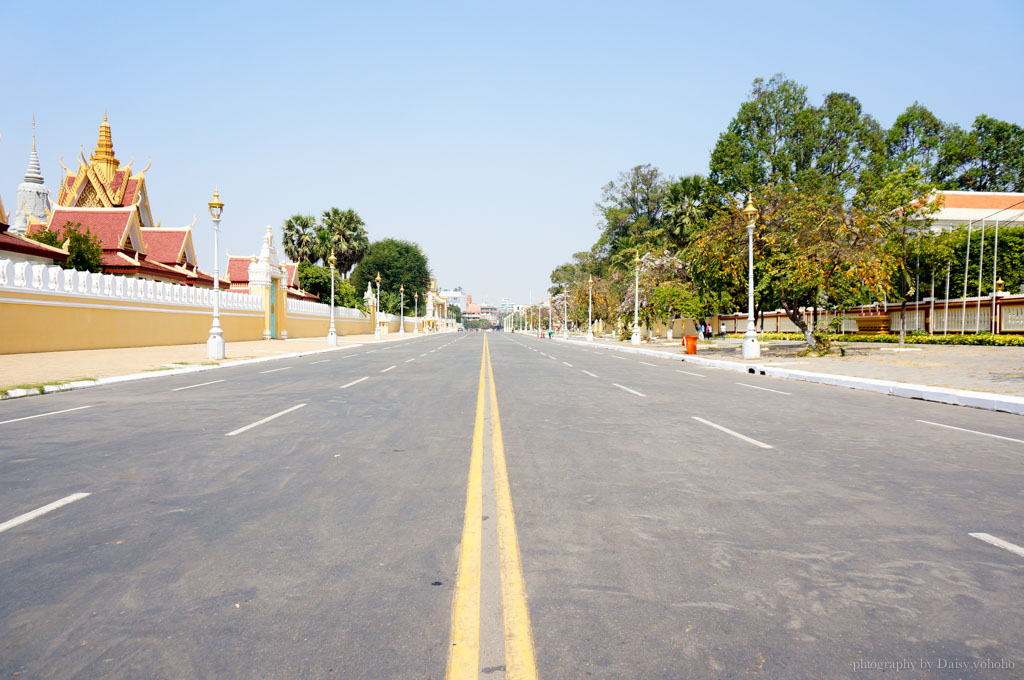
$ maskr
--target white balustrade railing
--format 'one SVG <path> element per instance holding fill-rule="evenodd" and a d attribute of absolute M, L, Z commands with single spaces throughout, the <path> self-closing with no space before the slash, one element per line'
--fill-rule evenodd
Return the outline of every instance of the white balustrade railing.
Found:
<path fill-rule="evenodd" d="M 326 304 L 318 302 L 288 298 L 286 302 L 286 310 L 287 314 L 301 314 L 328 317 L 330 316 L 330 306 Z M 369 316 L 356 308 L 335 307 L 335 318 L 342 318 L 365 319 Z"/>
<path fill-rule="evenodd" d="M 212 308 L 214 290 L 108 274 L 92 273 L 63 268 L 58 265 L 48 265 L 23 261 L 15 261 L 0 258 L 0 290 L 20 290 L 36 293 L 47 293 L 67 297 L 110 300 L 156 302 L 172 306 L 196 306 Z M 223 310 L 262 311 L 262 298 L 251 294 L 221 291 L 220 305 Z"/>

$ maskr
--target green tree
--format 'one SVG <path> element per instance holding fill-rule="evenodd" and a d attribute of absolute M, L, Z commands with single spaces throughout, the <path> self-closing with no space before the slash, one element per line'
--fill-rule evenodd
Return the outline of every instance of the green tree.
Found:
<path fill-rule="evenodd" d="M 284 221 L 282 244 L 285 256 L 296 263 L 307 262 L 314 262 L 319 259 L 319 255 L 315 254 L 316 247 L 317 229 L 315 218 L 311 216 L 296 214 Z"/>
<path fill-rule="evenodd" d="M 595 247 L 602 258 L 610 257 L 623 248 L 622 238 L 631 238 L 636 240 L 659 242 L 663 237 L 662 217 L 665 209 L 664 200 L 667 181 L 656 167 L 647 164 L 636 166 L 629 171 L 620 173 L 617 181 L 611 181 L 602 188 L 602 201 L 595 206 L 602 217 L 601 235 Z"/>
<path fill-rule="evenodd" d="M 81 223 L 72 223 L 68 220 L 61 231 L 55 230 L 42 229 L 29 236 L 33 239 L 50 246 L 66 250 L 69 256 L 64 266 L 70 269 L 98 273 L 102 272 L 102 243 L 87 227 L 84 232 L 80 231 Z"/>
<path fill-rule="evenodd" d="M 447 304 L 447 313 L 449 318 L 454 318 L 457 323 L 462 323 L 462 313 L 461 309 L 457 306 L 452 304 Z M 420 314 L 423 315 L 424 311 L 421 307 Z"/>
<path fill-rule="evenodd" d="M 322 214 L 322 223 L 321 229 L 329 235 L 327 241 L 330 245 L 326 256 L 322 255 L 324 262 L 332 251 L 337 259 L 337 269 L 346 277 L 350 271 L 364 256 L 369 246 L 369 242 L 364 222 L 358 214 L 353 209 L 341 210 L 333 206 Z"/>
<path fill-rule="evenodd" d="M 305 290 L 317 296 L 322 303 L 329 304 L 331 296 L 331 277 L 329 268 L 307 262 L 299 262 L 298 267 L 299 285 Z M 350 282 L 341 278 L 340 274 L 336 270 L 334 274 L 335 281 L 334 306 L 363 309 L 364 304 L 362 299 Z"/>
<path fill-rule="evenodd" d="M 413 294 L 418 292 L 422 301 L 430 284 L 430 274 L 428 261 L 415 244 L 402 240 L 389 238 L 371 243 L 364 256 L 351 273 L 349 280 L 356 290 L 360 292 L 365 291 L 368 282 L 373 281 L 379 272 L 381 279 L 381 306 L 390 313 L 397 313 L 399 292 L 400 287 L 404 286 L 406 314 L 410 313 L 414 305 Z M 390 299 L 385 293 L 394 295 L 393 312 Z M 375 282 L 372 290 L 377 291 Z"/>
<path fill-rule="evenodd" d="M 978 191 L 992 191 L 1019 192 L 1024 191 L 1024 127 L 982 115 L 978 115 L 970 132 L 955 127 L 944 141 L 937 168 L 937 178 L 945 188 Z"/>

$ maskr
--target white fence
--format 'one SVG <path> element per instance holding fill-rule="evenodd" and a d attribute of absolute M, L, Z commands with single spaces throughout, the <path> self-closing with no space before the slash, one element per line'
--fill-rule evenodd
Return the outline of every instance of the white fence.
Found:
<path fill-rule="evenodd" d="M 286 305 L 286 311 L 288 315 L 295 314 L 330 317 L 330 306 L 322 303 L 305 300 L 299 300 L 288 298 Z M 335 318 L 367 319 L 368 315 L 355 308 L 335 307 Z"/>
<path fill-rule="evenodd" d="M 148 301 L 171 305 L 212 307 L 214 291 L 208 288 L 202 288 L 109 274 L 91 273 L 49 265 L 0 258 L 0 290 L 21 290 L 65 296 L 130 301 Z M 223 309 L 257 311 L 262 311 L 262 300 L 259 296 L 221 291 L 219 304 Z"/>

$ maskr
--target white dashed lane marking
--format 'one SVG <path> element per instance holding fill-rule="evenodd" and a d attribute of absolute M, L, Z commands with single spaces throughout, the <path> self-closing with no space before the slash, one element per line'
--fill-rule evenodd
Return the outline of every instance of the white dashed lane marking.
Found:
<path fill-rule="evenodd" d="M 999 538 L 986 533 L 969 533 L 970 536 L 1006 550 L 1019 556 L 1024 557 L 1024 547 L 1019 546 Z"/>
<path fill-rule="evenodd" d="M 225 436 L 233 436 L 240 434 L 258 426 L 264 424 L 282 416 L 306 406 L 308 404 L 303 403 L 284 410 L 267 417 L 251 424 L 235 430 L 226 434 Z"/>
<path fill-rule="evenodd" d="M 924 420 L 916 420 L 919 422 L 927 424 L 969 433 L 981 435 L 1013 442 L 1024 444 L 1024 440 L 988 433 L 958 427 Z"/>
<path fill-rule="evenodd" d="M 84 406 L 61 410 L 17 418 L 4 421 L 0 421 L 0 425 L 48 416 L 91 408 L 92 404 L 87 406 Z"/>
<path fill-rule="evenodd" d="M 224 382 L 225 378 L 220 380 L 217 380 L 186 386 L 172 389 L 171 391 L 178 391 L 185 390 L 208 385 Z"/>
<path fill-rule="evenodd" d="M 790 395 L 790 393 L 786 392 L 763 387 L 738 382 L 734 384 L 746 387 L 759 390 L 785 395 Z"/>
<path fill-rule="evenodd" d="M 695 420 L 702 423 L 761 448 L 769 449 L 773 448 L 772 446 L 746 436 L 730 429 L 707 420 L 696 416 L 690 416 Z"/>
<path fill-rule="evenodd" d="M 68 496 L 19 516 L 0 524 L 0 533 L 57 509 L 61 507 L 91 495 L 90 493 L 80 492 Z"/>
<path fill-rule="evenodd" d="M 632 389 L 616 383 L 613 383 L 613 385 L 633 394 L 641 397 L 645 397 L 645 395 L 639 392 Z"/>

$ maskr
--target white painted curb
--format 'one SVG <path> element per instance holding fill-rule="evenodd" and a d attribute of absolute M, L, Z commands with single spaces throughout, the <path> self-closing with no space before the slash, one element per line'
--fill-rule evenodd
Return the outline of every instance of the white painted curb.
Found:
<path fill-rule="evenodd" d="M 107 377 L 95 380 L 77 381 L 55 385 L 42 386 L 42 392 L 38 389 L 18 389 L 10 390 L 0 396 L 0 401 L 30 396 L 53 393 L 152 378 L 202 372 L 219 369 L 300 357 L 361 347 L 367 344 L 377 344 L 419 339 L 442 334 L 436 333 L 429 335 L 423 334 L 408 337 L 358 343 L 341 347 L 335 347 L 227 362 L 215 365 L 204 365 L 188 366 L 176 369 L 146 371 L 141 373 Z"/>
<path fill-rule="evenodd" d="M 555 339 L 563 342 L 590 347 L 600 347 L 617 351 L 679 360 L 707 367 L 836 386 L 868 391 L 894 396 L 1024 415 L 1024 397 L 948 388 L 917 384 L 797 370 L 750 362 L 710 359 L 639 347 L 627 347 L 574 340 Z"/>

